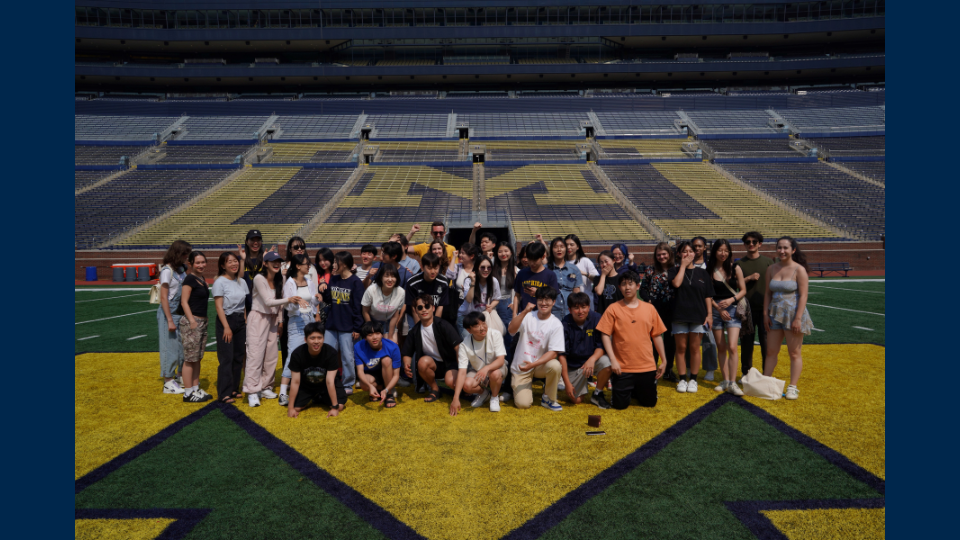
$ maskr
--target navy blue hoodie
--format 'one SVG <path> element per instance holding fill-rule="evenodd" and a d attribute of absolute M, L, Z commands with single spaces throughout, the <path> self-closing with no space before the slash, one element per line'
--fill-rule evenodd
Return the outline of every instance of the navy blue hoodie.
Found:
<path fill-rule="evenodd" d="M 361 302 L 365 289 L 361 280 L 354 275 L 344 279 L 338 275 L 331 275 L 329 286 L 323 294 L 323 299 L 330 307 L 326 323 L 326 329 L 341 332 L 359 332 L 363 323 Z"/>

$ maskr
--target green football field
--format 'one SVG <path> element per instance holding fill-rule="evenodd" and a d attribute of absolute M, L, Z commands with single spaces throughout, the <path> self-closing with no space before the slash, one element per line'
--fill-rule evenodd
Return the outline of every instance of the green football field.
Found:
<path fill-rule="evenodd" d="M 76 353 L 93 351 L 106 352 L 145 352 L 158 350 L 156 306 L 148 303 L 148 287 L 75 287 L 75 349 Z M 884 345 L 885 317 L 885 283 L 883 278 L 851 278 L 811 281 L 808 308 L 816 328 L 812 335 L 805 337 L 804 343 L 817 344 L 862 343 Z M 212 299 L 209 305 L 210 323 L 208 327 L 208 351 L 215 351 L 214 324 L 215 311 Z"/>

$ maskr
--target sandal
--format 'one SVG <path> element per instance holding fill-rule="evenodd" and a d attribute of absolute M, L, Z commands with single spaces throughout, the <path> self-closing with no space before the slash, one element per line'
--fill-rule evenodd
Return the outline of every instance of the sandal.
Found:
<path fill-rule="evenodd" d="M 381 398 L 375 397 L 372 395 L 369 396 L 369 401 L 372 402 L 378 402 L 382 399 Z"/>
<path fill-rule="evenodd" d="M 228 395 L 228 396 L 221 397 L 219 401 L 226 404 L 234 403 L 235 401 L 234 397 Z"/>
<path fill-rule="evenodd" d="M 428 395 L 424 400 L 425 402 L 430 403 L 438 401 L 440 397 L 440 393 L 439 389 L 437 390 L 433 390 L 431 389 L 428 394 Z"/>
<path fill-rule="evenodd" d="M 392 395 L 388 395 L 384 400 L 384 407 L 387 408 L 394 408 L 397 404 L 396 398 Z"/>

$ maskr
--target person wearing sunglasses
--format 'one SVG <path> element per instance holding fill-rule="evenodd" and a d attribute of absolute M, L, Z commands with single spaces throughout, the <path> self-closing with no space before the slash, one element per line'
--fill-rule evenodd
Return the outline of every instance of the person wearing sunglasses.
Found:
<path fill-rule="evenodd" d="M 407 252 L 421 258 L 430 251 L 430 243 L 433 241 L 439 241 L 443 242 L 446 232 L 444 223 L 440 221 L 434 221 L 431 226 L 431 236 L 430 241 L 415 245 L 410 245 Z M 444 243 L 447 257 L 447 260 L 455 260 L 454 254 L 455 250 L 454 246 Z M 420 224 L 414 224 L 411 229 L 407 237 L 408 241 L 412 241 L 415 234 L 421 230 Z"/>
<path fill-rule="evenodd" d="M 309 278 L 309 269 L 313 267 L 310 260 L 305 254 L 297 254 L 292 256 L 292 261 L 285 275 L 286 279 L 284 283 L 283 296 L 288 297 L 298 296 L 304 300 L 307 305 L 295 304 L 287 304 L 284 310 L 286 323 L 284 327 L 286 331 L 280 333 L 285 336 L 291 350 L 295 350 L 306 342 L 304 330 L 307 325 L 314 322 L 320 322 L 317 308 L 322 298 L 317 289 L 317 282 Z M 280 406 L 287 406 L 289 401 L 288 391 L 292 376 L 289 367 L 289 356 L 284 354 L 279 399 Z"/>
<path fill-rule="evenodd" d="M 424 402 L 431 403 L 439 400 L 440 392 L 436 379 L 441 376 L 449 386 L 456 389 L 450 407 L 450 416 L 455 416 L 460 409 L 459 399 L 467 373 L 467 367 L 459 368 L 459 349 L 462 339 L 459 333 L 451 324 L 435 316 L 434 296 L 428 293 L 423 293 L 416 297 L 413 307 L 419 321 L 410 332 L 402 350 L 403 371 L 415 380 L 420 378 L 429 392 Z M 416 359 L 416 372 L 413 366 L 413 359 Z"/>
<path fill-rule="evenodd" d="M 294 236 L 288 241 L 285 258 L 281 265 L 281 274 L 286 277 L 291 266 L 294 256 L 299 255 L 308 256 L 304 239 L 298 236 Z M 289 317 L 288 311 L 285 309 L 282 313 L 282 318 L 279 335 L 279 342 L 281 357 L 281 365 L 286 366 L 288 362 L 289 351 L 288 342 L 288 334 L 284 330 L 288 327 Z M 316 270 L 312 264 L 310 270 L 306 275 L 306 279 L 314 284 L 318 284 L 318 275 Z"/>
<path fill-rule="evenodd" d="M 746 297 L 751 306 L 753 325 L 758 335 L 762 365 L 765 364 L 767 344 L 767 332 L 763 322 L 763 306 L 765 291 L 765 278 L 767 269 L 774 264 L 774 260 L 759 253 L 763 240 L 762 233 L 755 231 L 750 231 L 743 235 L 742 240 L 746 253 L 738 262 L 743 274 L 747 292 Z M 753 365 L 754 335 L 741 334 L 741 370 L 743 374 L 747 373 Z"/>

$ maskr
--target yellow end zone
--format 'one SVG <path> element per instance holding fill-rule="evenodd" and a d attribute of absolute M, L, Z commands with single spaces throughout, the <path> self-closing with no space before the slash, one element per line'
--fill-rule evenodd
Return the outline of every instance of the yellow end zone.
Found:
<path fill-rule="evenodd" d="M 882 540 L 885 536 L 885 508 L 876 509 L 833 509 L 764 511 L 762 512 L 789 540 Z"/>
<path fill-rule="evenodd" d="M 159 536 L 176 519 L 156 518 L 149 518 L 145 519 L 75 519 L 75 540 L 151 540 Z"/>
<path fill-rule="evenodd" d="M 565 406 L 558 414 L 538 407 L 522 412 L 508 403 L 499 414 L 466 406 L 459 417 L 447 416 L 448 396 L 440 403 L 430 404 L 404 393 L 393 411 L 368 402 L 366 392 L 355 393 L 342 417 L 327 420 L 322 409 L 306 410 L 298 420 L 288 419 L 274 400 L 254 409 L 240 404 L 240 410 L 303 455 L 429 538 L 497 538 L 528 521 L 531 517 L 720 394 L 705 383 L 697 394 L 677 394 L 670 385 L 661 388 L 656 409 L 602 410 L 604 437 L 587 437 L 586 415 L 599 413 L 593 405 Z M 883 478 L 885 445 L 884 348 L 871 345 L 805 345 L 805 366 L 799 401 L 746 399 Z M 75 478 L 81 477 L 202 406 L 182 403 L 180 395 L 161 394 L 158 353 L 89 353 L 75 357 L 76 388 L 75 419 Z M 207 354 L 200 385 L 211 392 L 215 386 L 216 354 Z M 126 397 L 123 408 L 105 403 L 101 396 L 116 392 Z M 788 378 L 789 362 L 784 347 L 776 373 L 779 378 Z M 857 392 L 850 392 L 846 380 L 855 371 L 860 381 Z M 457 478 L 455 485 L 441 479 Z M 459 511 L 449 511 L 453 500 Z M 492 528 L 490 515 L 498 516 Z"/>

